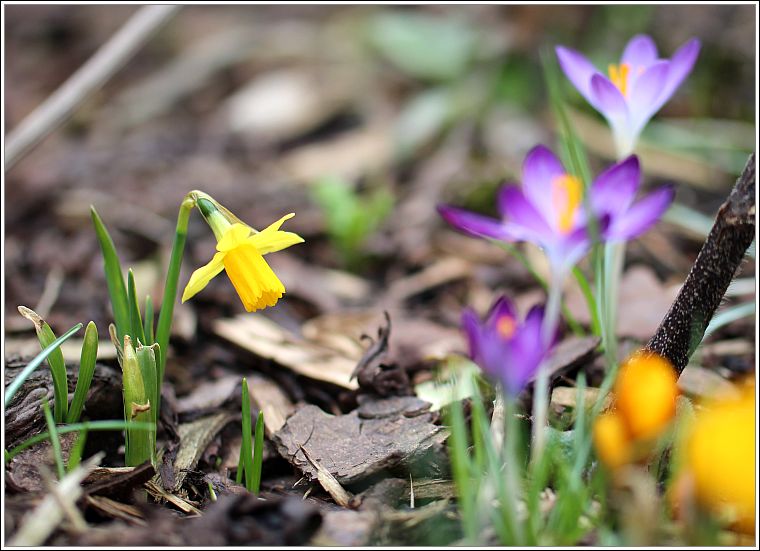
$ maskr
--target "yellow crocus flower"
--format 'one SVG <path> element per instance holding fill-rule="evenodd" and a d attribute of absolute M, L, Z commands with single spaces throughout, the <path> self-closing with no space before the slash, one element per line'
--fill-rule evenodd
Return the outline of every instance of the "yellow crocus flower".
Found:
<path fill-rule="evenodd" d="M 720 517 L 726 519 L 733 528 L 746 533 L 754 533 L 756 520 L 756 417 L 755 384 L 753 379 L 741 389 L 741 396 L 716 400 L 697 413 L 685 439 L 685 463 L 686 471 L 693 481 L 695 495 L 699 503 Z"/>
<path fill-rule="evenodd" d="M 294 213 L 287 214 L 263 230 L 258 232 L 230 215 L 226 210 L 204 194 L 198 201 L 198 206 L 217 237 L 216 253 L 210 262 L 193 273 L 184 291 L 182 298 L 183 303 L 202 290 L 217 275 L 225 269 L 247 312 L 251 312 L 275 305 L 285 292 L 285 287 L 262 256 L 305 241 L 295 233 L 280 230 L 281 224 L 293 217 Z"/>

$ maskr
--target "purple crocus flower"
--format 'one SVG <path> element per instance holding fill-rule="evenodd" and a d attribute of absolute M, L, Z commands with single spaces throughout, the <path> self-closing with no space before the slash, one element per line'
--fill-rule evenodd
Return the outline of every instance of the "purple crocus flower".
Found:
<path fill-rule="evenodd" d="M 499 193 L 498 206 L 502 219 L 498 220 L 448 206 L 438 206 L 439 213 L 453 226 L 471 235 L 510 242 L 525 241 L 531 242 L 542 248 L 550 261 L 553 273 L 560 281 L 572 266 L 584 256 L 591 246 L 591 239 L 588 227 L 589 218 L 584 210 L 583 187 L 579 180 L 566 171 L 557 157 L 547 147 L 539 145 L 531 150 L 524 161 L 522 175 L 522 189 L 513 185 L 504 186 Z M 622 241 L 638 236 L 654 224 L 669 205 L 673 197 L 672 187 L 661 188 L 634 204 L 634 198 L 641 181 L 641 174 L 638 159 L 632 156 L 604 171 L 591 185 L 589 201 L 597 221 L 601 240 L 606 241 Z"/>
<path fill-rule="evenodd" d="M 561 46 L 556 48 L 559 63 L 568 78 L 589 103 L 607 119 L 613 131 L 620 159 L 631 153 L 640 133 L 648 121 L 670 98 L 692 69 L 700 49 L 699 39 L 692 39 L 682 46 L 670 60 L 659 58 L 655 42 L 647 35 L 636 35 L 628 42 L 619 64 L 609 64 L 607 76 L 596 69 L 588 59 L 577 51 Z"/>
<path fill-rule="evenodd" d="M 462 325 L 467 337 L 471 358 L 489 377 L 501 383 L 505 392 L 511 396 L 516 396 L 534 376 L 551 347 L 543 346 L 541 335 L 544 310 L 543 306 L 535 306 L 531 309 L 522 324 L 518 323 L 514 306 L 506 297 L 502 296 L 495 303 L 482 323 L 473 309 L 465 308 L 462 317 Z"/>

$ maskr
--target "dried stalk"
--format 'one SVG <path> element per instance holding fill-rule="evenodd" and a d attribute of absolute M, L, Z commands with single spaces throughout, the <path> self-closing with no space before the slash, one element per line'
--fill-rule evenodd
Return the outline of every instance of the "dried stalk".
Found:
<path fill-rule="evenodd" d="M 700 343 L 706 329 L 744 257 L 746 251 L 755 237 L 755 187 L 756 177 L 755 156 L 754 152 L 749 158 L 731 193 L 719 210 L 713 226 L 680 292 L 646 348 L 667 358 L 680 374 L 686 366 L 691 355 Z"/>

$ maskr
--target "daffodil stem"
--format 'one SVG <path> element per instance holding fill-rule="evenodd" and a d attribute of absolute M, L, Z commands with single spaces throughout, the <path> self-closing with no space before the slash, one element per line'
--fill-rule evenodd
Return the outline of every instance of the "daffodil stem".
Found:
<path fill-rule="evenodd" d="M 533 396 L 533 416 L 532 433 L 531 464 L 535 466 L 543 452 L 545 440 L 547 418 L 549 382 L 548 363 L 548 354 L 540 365 L 536 377 Z M 543 319 L 541 333 L 542 346 L 547 349 L 551 346 L 558 325 L 561 302 L 561 293 L 565 276 L 555 278 L 555 282 L 549 286 L 547 302 Z"/>
<path fill-rule="evenodd" d="M 169 339 L 177 293 L 178 282 L 187 234 L 190 213 L 196 203 L 189 193 L 183 200 L 180 206 L 170 260 L 167 272 L 161 308 L 156 331 L 156 341 L 159 345 L 158 378 L 158 397 L 160 397 L 167 356 Z"/>

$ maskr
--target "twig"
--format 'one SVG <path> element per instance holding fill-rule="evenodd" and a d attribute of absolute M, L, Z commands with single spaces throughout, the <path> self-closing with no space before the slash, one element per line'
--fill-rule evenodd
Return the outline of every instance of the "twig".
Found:
<path fill-rule="evenodd" d="M 680 374 L 686 366 L 691 355 L 700 343 L 707 327 L 755 236 L 755 187 L 756 177 L 755 156 L 754 152 L 749 158 L 745 167 L 728 198 L 720 208 L 714 224 L 680 292 L 646 348 L 667 358 Z"/>
<path fill-rule="evenodd" d="M 5 151 L 5 170 L 8 170 L 42 139 L 67 119 L 78 106 L 120 69 L 157 29 L 177 11 L 179 5 L 154 5 L 141 7 L 110 40 L 104 45 L 79 69 L 50 96 L 18 125 L 7 137 Z"/>

